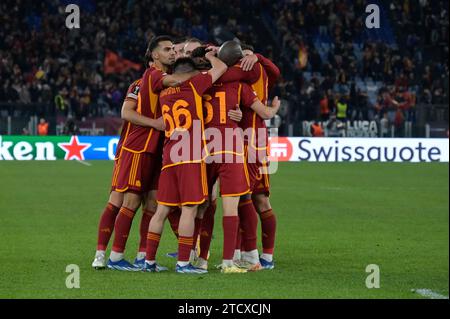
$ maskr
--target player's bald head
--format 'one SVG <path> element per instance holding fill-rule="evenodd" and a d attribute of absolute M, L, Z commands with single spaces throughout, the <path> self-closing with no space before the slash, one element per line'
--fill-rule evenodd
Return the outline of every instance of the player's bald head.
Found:
<path fill-rule="evenodd" d="M 227 41 L 222 44 L 219 49 L 217 54 L 218 58 L 224 62 L 228 67 L 232 66 L 238 62 L 243 56 L 242 48 L 241 48 L 240 44 L 236 41 L 230 40 L 232 41 Z"/>

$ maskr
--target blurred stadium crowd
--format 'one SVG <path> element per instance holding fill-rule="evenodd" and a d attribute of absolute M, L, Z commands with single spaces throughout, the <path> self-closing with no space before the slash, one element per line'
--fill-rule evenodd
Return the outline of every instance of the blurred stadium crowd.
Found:
<path fill-rule="evenodd" d="M 195 37 L 207 42 L 219 44 L 234 37 L 253 45 L 256 50 L 274 61 L 282 70 L 282 78 L 272 93 L 283 97 L 284 108 L 281 114 L 284 125 L 309 120 L 325 120 L 339 112 L 338 108 L 345 105 L 345 118 L 352 120 L 378 120 L 386 116 L 390 122 L 400 124 L 405 120 L 415 121 L 415 108 L 417 104 L 448 104 L 448 1 L 414 0 L 375 1 L 381 8 L 381 29 L 367 29 L 365 25 L 365 1 L 329 0 L 290 0 L 282 1 L 232 0 L 225 2 L 206 0 L 143 0 L 96 1 L 90 0 L 68 1 L 47 1 L 8 0 L 0 2 L 0 40 L 0 116 L 26 116 L 32 109 L 39 116 L 71 116 L 77 119 L 118 115 L 126 89 L 131 82 L 140 77 L 141 72 L 131 69 L 118 73 L 108 73 L 104 68 L 106 50 L 139 64 L 149 39 L 154 35 L 169 34 L 175 37 Z M 79 3 L 81 11 L 81 28 L 69 30 L 65 26 L 65 4 Z"/>

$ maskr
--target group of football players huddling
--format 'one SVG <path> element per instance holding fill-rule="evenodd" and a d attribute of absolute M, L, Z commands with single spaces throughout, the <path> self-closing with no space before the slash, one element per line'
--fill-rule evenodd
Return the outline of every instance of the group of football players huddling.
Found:
<path fill-rule="evenodd" d="M 222 273 L 241 273 L 274 268 L 273 258 L 276 227 L 276 218 L 269 201 L 268 136 L 265 120 L 273 118 L 281 105 L 278 97 L 273 98 L 271 105 L 267 105 L 269 92 L 280 74 L 278 67 L 270 60 L 255 52 L 251 46 L 237 41 L 227 41 L 219 47 L 205 44 L 194 38 L 174 41 L 168 36 L 157 36 L 150 41 L 145 56 L 146 69 L 142 77 L 129 86 L 122 108 L 123 127 L 116 151 L 110 196 L 99 223 L 97 249 L 92 266 L 96 269 L 107 268 L 126 271 L 160 272 L 168 269 L 156 263 L 156 256 L 166 218 L 178 241 L 178 252 L 167 255 L 178 259 L 175 268 L 177 273 L 207 274 L 215 216 L 217 191 L 222 198 L 223 254 L 219 267 Z M 134 264 L 124 259 L 124 251 L 135 213 L 142 204 L 139 248 Z M 261 222 L 262 255 L 258 253 L 257 234 L 258 218 Z M 106 262 L 105 252 L 114 230 L 114 237 L 110 255 Z"/>

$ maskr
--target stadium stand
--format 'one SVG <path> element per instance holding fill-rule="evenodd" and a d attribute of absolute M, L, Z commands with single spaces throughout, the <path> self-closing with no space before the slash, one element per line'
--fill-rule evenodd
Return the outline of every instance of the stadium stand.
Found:
<path fill-rule="evenodd" d="M 256 49 L 280 66 L 282 77 L 273 92 L 283 98 L 281 134 L 289 134 L 288 126 L 319 119 L 321 100 L 326 97 L 330 114 L 335 113 L 338 99 L 344 99 L 348 105 L 348 120 L 381 120 L 387 116 L 388 124 L 401 126 L 404 121 L 428 121 L 428 118 L 448 119 L 448 107 L 439 106 L 448 103 L 448 9 L 444 1 L 411 0 L 373 1 L 381 7 L 381 29 L 369 29 L 365 27 L 365 1 L 329 0 L 302 1 L 298 0 L 281 1 L 231 0 L 225 8 L 220 2 L 210 0 L 178 1 L 124 1 L 15 1 L 7 0 L 0 3 L 0 14 L 3 24 L 0 30 L 0 121 L 0 134 L 6 134 L 6 118 L 11 116 L 16 124 L 15 133 L 22 134 L 23 119 L 33 115 L 50 119 L 49 134 L 63 134 L 63 122 L 71 118 L 79 124 L 97 118 L 118 118 L 126 86 L 141 75 L 141 71 L 126 67 L 110 70 L 108 63 L 113 59 L 139 66 L 149 39 L 156 34 L 169 34 L 175 37 L 192 36 L 207 42 L 219 44 L 233 38 L 252 44 Z M 65 4 L 76 2 L 81 8 L 81 29 L 65 29 Z M 417 116 L 418 104 L 427 111 L 424 116 Z M 13 9 L 15 15 L 8 14 L 6 8 Z"/>

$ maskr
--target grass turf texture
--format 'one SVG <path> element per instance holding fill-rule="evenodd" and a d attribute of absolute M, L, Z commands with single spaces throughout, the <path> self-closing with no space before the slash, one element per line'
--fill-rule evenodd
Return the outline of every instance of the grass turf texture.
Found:
<path fill-rule="evenodd" d="M 448 164 L 345 163 L 331 164 L 307 163 L 281 163 L 277 174 L 272 177 L 272 204 L 278 217 L 278 222 L 275 270 L 239 275 L 224 275 L 212 267 L 220 261 L 222 240 L 220 203 L 216 216 L 216 225 L 210 261 L 210 273 L 202 276 L 179 275 L 174 272 L 174 260 L 166 257 L 164 253 L 176 251 L 177 244 L 167 224 L 161 242 L 158 257 L 160 264 L 171 267 L 168 273 L 155 274 L 122 272 L 109 270 L 97 271 L 91 269 L 96 243 L 98 219 L 107 201 L 113 162 L 93 161 L 90 167 L 73 161 L 50 162 L 0 162 L 0 235 L 0 298 L 423 298 L 410 290 L 416 288 L 426 288 L 448 296 L 449 253 Z M 367 274 L 364 270 L 368 264 L 376 264 L 380 266 L 381 289 L 367 289 L 365 285 Z M 126 256 L 130 262 L 134 259 L 138 243 L 138 227 L 141 214 L 137 213 L 127 246 Z M 67 264 L 80 265 L 80 289 L 67 289 L 65 285 Z"/>

